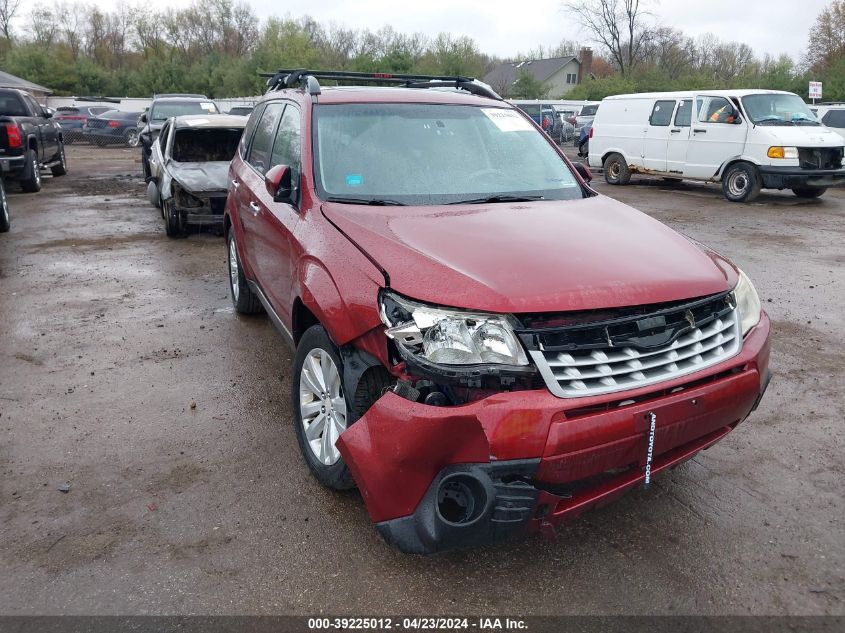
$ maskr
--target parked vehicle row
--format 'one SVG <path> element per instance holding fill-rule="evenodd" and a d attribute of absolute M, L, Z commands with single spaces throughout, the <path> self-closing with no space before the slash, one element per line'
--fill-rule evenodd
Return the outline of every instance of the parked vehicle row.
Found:
<path fill-rule="evenodd" d="M 113 109 L 109 106 L 93 105 L 78 105 L 76 106 L 62 106 L 57 108 L 53 119 L 58 123 L 62 130 L 64 141 L 66 146 L 82 139 L 84 132 L 83 130 L 88 120 L 99 116 Z"/>
<path fill-rule="evenodd" d="M 628 184 L 632 174 L 650 174 L 668 178 L 720 182 L 726 199 L 737 202 L 749 202 L 755 199 L 762 188 L 792 190 L 798 198 L 820 197 L 828 187 L 845 184 L 845 175 L 843 138 L 820 122 L 799 96 L 788 92 L 765 90 L 725 90 L 635 94 L 606 97 L 598 110 L 590 132 L 589 165 L 603 168 L 606 182 L 616 185 Z"/>
<path fill-rule="evenodd" d="M 265 312 L 295 351 L 291 395 L 294 428 L 304 460 L 317 480 L 334 489 L 358 487 L 375 526 L 388 542 L 407 552 L 427 553 L 534 531 L 547 532 L 591 506 L 608 501 L 719 441 L 756 408 L 769 382 L 769 321 L 749 277 L 726 259 L 642 213 L 593 191 L 586 168 L 572 164 L 537 122 L 481 84 L 460 78 L 344 73 L 344 79 L 399 84 L 394 88 L 321 87 L 319 78 L 337 79 L 335 72 L 278 71 L 250 118 L 231 164 L 224 220 L 231 298 L 237 313 Z M 602 128 L 603 103 L 593 129 Z"/>
<path fill-rule="evenodd" d="M 54 176 L 64 176 L 67 170 L 62 132 L 60 127 L 53 119 L 53 111 L 42 107 L 29 93 L 15 89 L 0 89 L 0 159 L 5 163 L 4 174 L 6 180 L 17 180 L 25 192 L 38 192 L 41 187 L 41 169 L 50 169 Z"/>

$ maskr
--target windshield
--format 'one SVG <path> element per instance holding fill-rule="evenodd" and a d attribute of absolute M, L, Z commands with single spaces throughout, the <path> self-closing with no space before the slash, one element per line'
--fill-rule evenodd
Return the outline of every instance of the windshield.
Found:
<path fill-rule="evenodd" d="M 582 108 L 581 112 L 581 116 L 595 116 L 599 105 L 587 105 Z"/>
<path fill-rule="evenodd" d="M 316 181 L 321 197 L 415 205 L 432 205 L 484 200 L 495 197 L 506 203 L 515 197 L 533 199 L 571 199 L 583 197 L 583 193 L 571 171 L 546 139 L 527 119 L 514 109 L 506 108 L 429 104 L 341 104 L 315 106 L 315 149 L 314 166 Z"/>
<path fill-rule="evenodd" d="M 158 122 L 162 122 L 171 117 L 184 115 L 199 114 L 214 114 L 219 112 L 214 103 L 209 101 L 201 101 L 197 102 L 167 102 L 154 104 L 151 115 L 151 121 Z"/>
<path fill-rule="evenodd" d="M 742 101 L 747 114 L 755 124 L 781 125 L 819 125 L 818 120 L 801 98 L 794 94 L 756 94 L 743 97 Z"/>

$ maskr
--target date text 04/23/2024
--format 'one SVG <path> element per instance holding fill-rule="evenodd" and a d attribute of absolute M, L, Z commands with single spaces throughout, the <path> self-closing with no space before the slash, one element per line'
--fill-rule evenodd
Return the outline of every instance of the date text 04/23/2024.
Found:
<path fill-rule="evenodd" d="M 438 631 L 461 630 L 491 631 L 510 630 L 525 630 L 527 626 L 526 622 L 520 618 L 480 617 L 476 618 L 424 617 L 406 617 L 402 618 L 380 617 L 346 617 L 342 618 L 308 618 L 308 630 L 425 630 Z"/>

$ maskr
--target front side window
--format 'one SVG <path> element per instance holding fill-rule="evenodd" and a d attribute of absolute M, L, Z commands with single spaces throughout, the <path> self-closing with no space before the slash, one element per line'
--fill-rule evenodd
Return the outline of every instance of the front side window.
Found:
<path fill-rule="evenodd" d="M 300 112 L 294 107 L 289 105 L 285 108 L 276 135 L 271 157 L 270 166 L 283 165 L 289 166 L 291 170 L 292 182 L 295 188 L 299 181 L 300 169 L 301 142 L 300 123 Z"/>
<path fill-rule="evenodd" d="M 742 97 L 742 102 L 748 116 L 755 124 L 762 125 L 790 126 L 795 125 L 820 125 L 818 120 L 801 98 L 794 94 L 762 93 Z"/>
<path fill-rule="evenodd" d="M 580 115 L 583 116 L 595 116 L 598 108 L 598 104 L 594 105 L 587 105 L 582 108 Z"/>
<path fill-rule="evenodd" d="M 537 131 L 523 115 L 510 108 L 431 104 L 325 104 L 314 107 L 314 170 L 319 193 L 324 198 L 339 197 L 417 205 L 449 204 L 503 196 L 561 200 L 580 198 L 584 195 L 571 171 L 543 134 Z"/>
<path fill-rule="evenodd" d="M 669 126 L 676 102 L 673 100 L 662 100 L 656 102 L 653 108 L 649 121 L 651 126 Z"/>
<path fill-rule="evenodd" d="M 270 166 L 270 160 L 277 124 L 284 108 L 284 103 L 277 102 L 268 104 L 256 125 L 255 131 L 246 161 L 261 174 L 265 174 Z"/>
<path fill-rule="evenodd" d="M 736 112 L 734 107 L 725 97 L 706 97 L 699 97 L 696 101 L 699 122 L 719 123 L 734 123 L 736 119 Z"/>
<path fill-rule="evenodd" d="M 845 110 L 832 110 L 827 112 L 822 119 L 823 124 L 829 127 L 840 128 L 845 128 Z"/>

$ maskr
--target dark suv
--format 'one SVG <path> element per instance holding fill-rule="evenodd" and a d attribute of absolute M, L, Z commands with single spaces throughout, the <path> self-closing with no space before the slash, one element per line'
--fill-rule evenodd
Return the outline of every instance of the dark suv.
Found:
<path fill-rule="evenodd" d="M 471 78 L 280 70 L 253 112 L 229 171 L 230 186 L 224 219 L 232 300 L 238 313 L 266 312 L 295 352 L 291 382 L 292 424 L 305 461 L 317 480 L 332 488 L 358 487 L 373 521 L 387 541 L 405 551 L 424 553 L 534 531 L 548 533 L 594 504 L 605 503 L 722 439 L 755 409 L 769 381 L 769 320 L 748 277 L 726 259 L 642 213 L 595 192 L 555 144 L 529 117 Z M 395 83 L 392 87 L 321 87 L 319 80 Z"/>
<path fill-rule="evenodd" d="M 149 109 L 139 117 L 139 125 L 143 126 L 139 134 L 139 140 L 142 147 L 142 166 L 145 179 L 149 180 L 151 175 L 149 161 L 152 144 L 165 122 L 171 117 L 196 114 L 220 114 L 217 104 L 203 95 L 195 94 L 164 94 L 155 96 Z"/>

